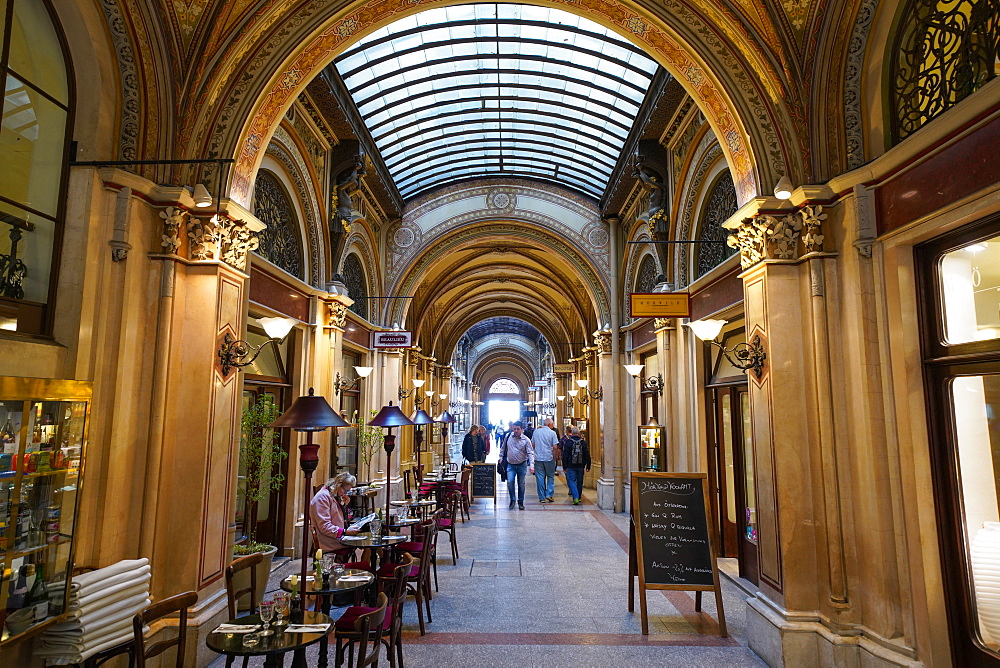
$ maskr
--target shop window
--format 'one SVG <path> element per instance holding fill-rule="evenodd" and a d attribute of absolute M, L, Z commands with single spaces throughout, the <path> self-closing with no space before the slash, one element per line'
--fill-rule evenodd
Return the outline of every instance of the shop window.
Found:
<path fill-rule="evenodd" d="M 2 9 L 12 8 L 0 15 L 0 77 L 5 83 L 2 124 L 0 128 L 0 297 L 0 329 L 43 335 L 50 330 L 49 314 L 55 285 L 55 269 L 61 233 L 67 158 L 67 136 L 70 128 L 72 103 L 65 55 L 46 3 L 39 0 L 9 0 L 0 3 Z"/>
<path fill-rule="evenodd" d="M 928 417 L 945 589 L 956 666 L 1000 666 L 1000 463 L 1000 294 L 1000 270 L 995 266 L 1000 260 L 1000 215 L 918 249 L 919 270 L 924 278 L 922 305 L 924 367 L 927 384 Z"/>
<path fill-rule="evenodd" d="M 890 112 L 893 144 L 900 142 L 931 120 L 953 107 L 994 78 L 998 71 L 998 45 L 1000 41 L 1000 15 L 994 0 L 911 0 L 902 11 L 890 65 Z"/>

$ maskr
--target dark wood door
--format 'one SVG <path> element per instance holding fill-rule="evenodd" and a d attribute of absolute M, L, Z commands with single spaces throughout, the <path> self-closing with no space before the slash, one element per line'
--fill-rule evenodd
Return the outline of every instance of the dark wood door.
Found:
<path fill-rule="evenodd" d="M 758 579 L 758 557 L 756 515 L 756 505 L 752 434 L 750 427 L 749 397 L 746 384 L 711 388 L 714 432 L 710 438 L 713 451 L 714 476 L 716 488 L 718 526 L 721 556 L 738 558 L 740 575 L 757 585 Z"/>

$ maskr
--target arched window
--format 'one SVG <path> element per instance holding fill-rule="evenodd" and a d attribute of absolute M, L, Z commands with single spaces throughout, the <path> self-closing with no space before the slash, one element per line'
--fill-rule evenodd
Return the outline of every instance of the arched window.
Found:
<path fill-rule="evenodd" d="M 368 319 L 368 293 L 367 282 L 362 264 L 357 255 L 352 253 L 347 256 L 344 263 L 343 273 L 345 284 L 348 290 L 348 296 L 355 301 L 349 309 L 363 318 Z"/>
<path fill-rule="evenodd" d="M 656 285 L 657 273 L 656 263 L 651 255 L 646 255 L 640 263 L 636 277 L 635 292 L 642 293 L 647 293 L 652 292 Z"/>
<path fill-rule="evenodd" d="M 520 388 L 513 380 L 506 378 L 500 378 L 493 382 L 489 390 L 489 394 L 520 394 Z"/>
<path fill-rule="evenodd" d="M 730 172 L 727 170 L 722 172 L 713 184 L 702 209 L 697 239 L 711 241 L 725 241 L 729 234 L 721 225 L 736 212 L 738 207 L 734 184 Z M 694 278 L 698 278 L 709 272 L 737 251 L 724 243 L 703 243 L 695 244 L 694 257 Z"/>
<path fill-rule="evenodd" d="M 255 215 L 267 225 L 267 229 L 258 234 L 259 245 L 256 251 L 259 255 L 300 279 L 304 279 L 301 240 L 297 216 L 287 191 L 276 175 L 270 172 L 262 170 L 258 174 L 254 188 L 253 209 Z"/>
<path fill-rule="evenodd" d="M 46 2 L 38 0 L 8 0 L 0 5 L 8 7 L 0 16 L 0 77 L 6 84 L 0 132 L 0 329 L 37 334 L 50 333 L 55 287 L 55 276 L 64 216 L 67 146 L 73 100 L 69 84 L 67 60 Z"/>
<path fill-rule="evenodd" d="M 911 0 L 903 10 L 891 59 L 890 100 L 892 135 L 894 145 L 986 84 L 996 76 L 1000 41 L 1000 14 L 995 0 Z"/>

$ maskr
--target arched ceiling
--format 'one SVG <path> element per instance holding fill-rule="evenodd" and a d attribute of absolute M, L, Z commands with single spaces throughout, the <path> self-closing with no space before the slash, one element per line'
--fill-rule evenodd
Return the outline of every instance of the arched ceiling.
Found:
<path fill-rule="evenodd" d="M 428 245 L 395 289 L 415 297 L 395 307 L 401 311 L 390 314 L 393 322 L 400 322 L 413 331 L 424 352 L 439 359 L 450 359 L 459 340 L 468 332 L 487 331 L 491 326 L 526 331 L 532 327 L 557 350 L 569 352 L 568 344 L 581 341 L 597 327 L 598 298 L 587 289 L 583 280 L 585 258 L 555 252 L 558 241 L 545 231 L 534 229 L 530 235 L 526 226 L 521 234 L 507 227 L 499 230 L 488 222 L 469 226 L 446 234 Z M 497 253 L 498 247 L 511 243 L 512 236 L 519 241 L 515 249 Z"/>
<path fill-rule="evenodd" d="M 467 333 L 474 345 L 480 339 L 493 334 L 516 334 L 532 340 L 537 340 L 540 334 L 537 328 L 520 319 L 505 316 L 503 317 L 490 317 L 470 327 Z"/>

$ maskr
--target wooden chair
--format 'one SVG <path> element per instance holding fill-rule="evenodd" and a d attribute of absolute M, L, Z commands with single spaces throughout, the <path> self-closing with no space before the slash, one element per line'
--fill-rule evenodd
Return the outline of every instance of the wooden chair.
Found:
<path fill-rule="evenodd" d="M 229 619 L 236 619 L 238 612 L 238 602 L 243 596 L 250 595 L 250 615 L 256 610 L 257 602 L 262 596 L 258 597 L 258 593 L 263 594 L 262 588 L 258 590 L 256 566 L 263 561 L 263 556 L 260 552 L 235 559 L 225 570 L 225 579 Z M 250 586 L 236 590 L 234 582 L 235 574 L 249 568 Z M 232 656 L 226 656 L 226 667 L 231 668 L 236 657 Z M 246 668 L 250 657 L 244 657 L 242 666 Z"/>
<path fill-rule="evenodd" d="M 451 550 L 454 564 L 457 564 L 458 553 L 456 529 L 456 520 L 461 503 L 461 492 L 458 490 L 452 490 L 445 498 L 444 502 L 443 515 L 436 521 L 438 530 L 449 534 L 451 545 Z"/>
<path fill-rule="evenodd" d="M 350 632 L 341 632 L 340 628 L 335 631 L 337 640 L 336 661 L 336 666 L 342 666 L 344 658 L 344 639 L 349 649 L 348 668 L 363 668 L 369 666 L 377 666 L 378 660 L 382 645 L 381 636 L 386 625 L 388 598 L 385 593 L 379 593 L 376 608 L 367 608 L 353 619 Z M 371 652 L 368 651 L 368 642 L 372 643 Z M 357 653 L 355 654 L 354 647 L 357 643 Z"/>
<path fill-rule="evenodd" d="M 392 575 L 379 577 L 380 590 L 387 596 L 389 603 L 386 613 L 386 619 L 380 631 L 381 641 L 385 644 L 390 664 L 394 668 L 402 668 L 402 613 L 408 593 L 407 580 L 411 574 L 416 574 L 419 568 L 419 561 L 406 553 L 400 563 L 387 564 L 379 571 L 383 573 L 388 572 Z M 348 608 L 336 623 L 335 627 L 338 649 L 344 640 L 351 642 L 355 640 L 354 623 L 358 616 L 375 609 L 361 606 L 353 606 Z"/>
<path fill-rule="evenodd" d="M 416 602 L 421 635 L 425 635 L 424 612 L 426 607 L 428 622 L 432 622 L 430 606 L 432 595 L 430 585 L 430 573 L 436 555 L 435 546 L 437 536 L 436 521 L 440 515 L 436 512 L 433 518 L 422 522 L 423 532 L 423 540 L 419 542 L 407 542 L 396 545 L 397 554 L 404 552 L 419 559 L 417 572 L 410 572 L 407 578 L 407 595 L 413 594 Z M 387 564 L 380 568 L 378 575 L 383 578 L 390 577 L 398 563 Z"/>
<path fill-rule="evenodd" d="M 135 668 L 146 668 L 148 659 L 158 656 L 171 647 L 177 646 L 175 664 L 176 668 L 183 668 L 185 660 L 188 608 L 197 602 L 197 592 L 190 591 L 167 598 L 147 607 L 133 618 Z M 179 613 L 178 633 L 175 638 L 158 642 L 146 648 L 143 629 L 152 623 L 176 612 Z M 157 665 L 162 667 L 168 664 L 161 660 Z"/>

